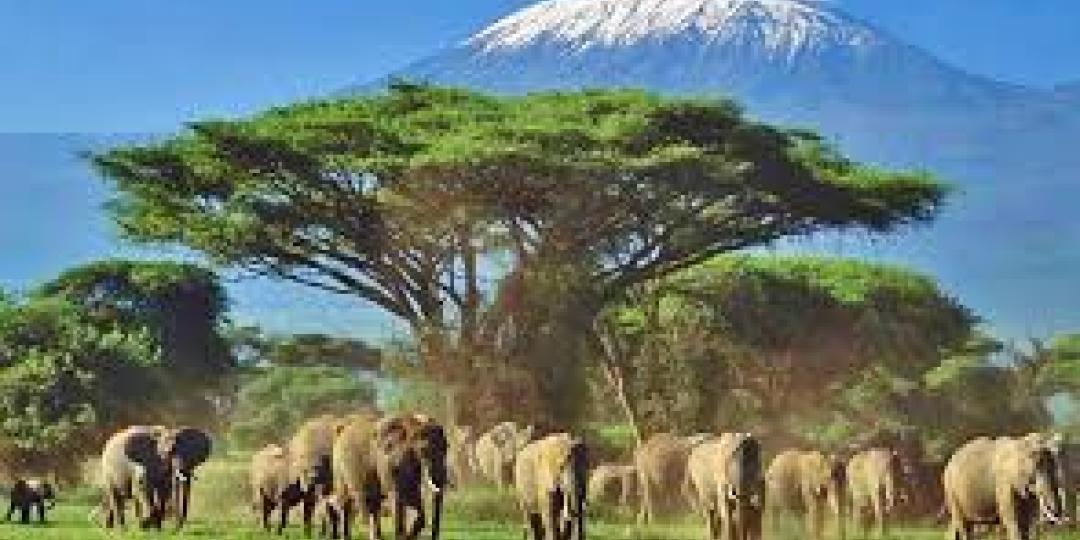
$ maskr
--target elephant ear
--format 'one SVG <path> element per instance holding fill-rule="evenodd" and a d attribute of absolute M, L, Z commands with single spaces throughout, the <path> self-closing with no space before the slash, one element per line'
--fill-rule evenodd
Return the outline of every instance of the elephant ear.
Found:
<path fill-rule="evenodd" d="M 1047 437 L 1047 447 L 1056 454 L 1060 454 L 1064 448 L 1065 442 L 1065 438 L 1063 434 L 1059 432 L 1054 432 Z"/>
<path fill-rule="evenodd" d="M 536 435 L 536 427 L 533 425 L 527 425 L 518 432 L 516 436 L 516 440 L 514 442 L 518 450 L 522 449 L 532 441 Z"/>
<path fill-rule="evenodd" d="M 145 466 L 159 462 L 161 458 L 159 451 L 159 437 L 160 432 L 156 430 L 133 430 L 127 437 L 124 443 L 123 448 L 125 456 L 130 460 Z"/>
<path fill-rule="evenodd" d="M 408 430 L 402 418 L 394 417 L 382 420 L 377 427 L 376 432 L 377 445 L 380 450 L 386 452 L 392 452 L 400 449 L 405 446 L 408 439 Z"/>
<path fill-rule="evenodd" d="M 445 428 L 437 422 L 431 421 L 424 424 L 420 429 L 419 436 L 422 440 L 421 444 L 425 446 L 436 455 L 445 456 L 449 449 L 449 440 Z"/>
<path fill-rule="evenodd" d="M 212 439 L 206 432 L 195 428 L 185 427 L 172 431 L 171 436 L 172 442 L 171 455 L 180 458 L 185 465 L 193 469 L 209 459 L 212 449 Z"/>

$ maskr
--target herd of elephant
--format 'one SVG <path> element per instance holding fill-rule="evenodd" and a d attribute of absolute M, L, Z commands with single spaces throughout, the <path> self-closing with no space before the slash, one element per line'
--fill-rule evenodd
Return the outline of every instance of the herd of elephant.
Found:
<path fill-rule="evenodd" d="M 883 447 L 865 448 L 844 458 L 812 450 L 788 450 L 774 454 L 766 468 L 762 444 L 750 433 L 702 434 L 687 436 L 659 433 L 638 444 L 629 463 L 593 465 L 584 440 L 569 433 L 543 434 L 533 427 L 505 421 L 480 434 L 466 426 L 443 427 L 429 417 L 418 415 L 392 416 L 359 415 L 344 419 L 325 417 L 307 422 L 285 445 L 270 445 L 257 454 L 252 461 L 252 486 L 265 528 L 270 529 L 273 511 L 278 511 L 277 531 L 285 527 L 290 506 L 303 504 L 305 529 L 310 532 L 314 516 L 321 516 L 322 530 L 332 538 L 351 538 L 353 519 L 364 514 L 371 539 L 381 538 L 379 516 L 386 500 L 399 538 L 416 538 L 425 526 L 424 492 L 431 493 L 431 536 L 438 539 L 443 499 L 446 489 L 479 479 L 515 493 L 525 536 L 541 540 L 584 540 L 588 504 L 602 502 L 637 507 L 638 523 L 651 523 L 665 513 L 691 509 L 703 517 L 710 539 L 759 540 L 768 515 L 791 514 L 804 516 L 804 538 L 823 538 L 826 518 L 832 514 L 840 537 L 845 536 L 844 523 L 850 517 L 861 526 L 863 536 L 886 534 L 889 521 L 904 502 L 921 496 L 911 483 L 912 471 L 898 451 Z M 1020 437 L 975 438 L 957 450 L 936 480 L 942 491 L 941 514 L 949 520 L 949 539 L 973 540 L 976 525 L 1001 526 L 1009 540 L 1029 540 L 1039 524 L 1064 522 L 1065 448 L 1058 436 L 1032 434 Z"/>
<path fill-rule="evenodd" d="M 903 503 L 922 496 L 910 483 L 912 471 L 899 452 L 881 447 L 864 449 L 844 458 L 812 450 L 787 450 L 775 454 L 766 468 L 761 442 L 750 433 L 700 434 L 686 437 L 661 432 L 639 443 L 628 463 L 590 465 L 587 446 L 581 438 L 565 432 L 541 434 L 532 427 L 505 421 L 478 435 L 468 427 L 446 426 L 422 414 L 380 415 L 360 413 L 344 417 L 324 416 L 305 421 L 286 442 L 266 446 L 250 458 L 251 503 L 267 532 L 285 530 L 292 507 L 302 507 L 304 533 L 310 536 L 316 523 L 322 536 L 351 539 L 355 522 L 363 517 L 371 539 L 382 539 L 381 516 L 388 509 L 397 538 L 415 539 L 428 526 L 433 539 L 439 539 L 444 498 L 449 489 L 480 479 L 515 492 L 525 536 L 541 540 L 585 540 L 587 506 L 598 501 L 637 508 L 638 523 L 647 524 L 665 514 L 691 509 L 704 519 L 710 539 L 759 540 L 766 517 L 783 514 L 803 516 L 805 538 L 822 539 L 825 521 L 831 514 L 843 539 L 848 516 L 861 524 L 863 534 L 886 534 L 888 522 Z M 1040 525 L 1064 522 L 1070 458 L 1059 436 L 1032 434 L 1017 437 L 975 438 L 957 450 L 940 473 L 942 517 L 948 518 L 949 540 L 973 540 L 976 525 L 1000 526 L 1009 540 L 1031 540 Z M 126 505 L 131 502 L 141 528 L 159 528 L 170 513 L 181 528 L 187 519 L 195 470 L 211 456 L 211 437 L 197 428 L 136 426 L 118 432 L 106 442 L 101 458 L 102 513 L 105 527 L 124 526 Z M 55 495 L 47 483 L 18 481 L 12 491 L 12 511 L 21 507 L 24 522 L 31 506 L 37 505 L 44 520 L 44 504 Z"/>
<path fill-rule="evenodd" d="M 913 483 L 914 469 L 897 450 L 881 447 L 865 448 L 844 457 L 813 450 L 786 450 L 775 454 L 765 468 L 761 443 L 750 433 L 702 434 L 684 437 L 665 433 L 652 436 L 637 447 L 631 464 L 597 466 L 591 473 L 589 492 L 591 501 L 606 497 L 626 506 L 636 497 L 639 524 L 651 522 L 661 513 L 690 508 L 703 517 L 710 539 L 760 540 L 763 522 L 780 525 L 779 515 L 801 515 L 804 523 L 801 538 L 822 539 L 827 515 L 833 516 L 837 537 L 845 538 L 845 523 L 850 518 L 861 527 L 861 537 L 886 536 L 889 522 L 906 502 L 924 496 Z M 948 540 L 974 540 L 977 526 L 1001 526 L 1008 540 L 1031 540 L 1039 523 L 1058 524 L 1065 521 L 1063 500 L 1076 493 L 1066 486 L 1066 461 L 1069 453 L 1058 436 L 1031 434 L 1020 437 L 975 438 L 956 450 L 938 478 L 942 494 L 939 517 L 948 519 Z"/>

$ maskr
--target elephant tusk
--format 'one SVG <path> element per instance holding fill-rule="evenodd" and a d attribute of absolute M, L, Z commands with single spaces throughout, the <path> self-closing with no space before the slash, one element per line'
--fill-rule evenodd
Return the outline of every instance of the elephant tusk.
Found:
<path fill-rule="evenodd" d="M 441 488 L 434 483 L 431 479 L 430 477 L 426 477 L 426 482 L 428 486 L 429 489 L 434 493 L 439 493 L 441 492 Z"/>
<path fill-rule="evenodd" d="M 1058 524 L 1063 522 L 1063 519 L 1057 515 L 1049 509 L 1044 508 L 1044 517 L 1049 524 Z"/>

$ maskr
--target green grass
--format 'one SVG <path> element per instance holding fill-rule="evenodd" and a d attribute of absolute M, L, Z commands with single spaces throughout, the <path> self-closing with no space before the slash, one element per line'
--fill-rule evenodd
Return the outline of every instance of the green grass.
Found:
<path fill-rule="evenodd" d="M 258 530 L 253 517 L 236 515 L 234 507 L 217 514 L 199 513 L 185 531 L 177 533 L 168 530 L 162 533 L 139 531 L 131 528 L 126 531 L 106 531 L 89 522 L 90 506 L 85 504 L 61 504 L 50 517 L 50 523 L 43 526 L 35 525 L 0 524 L 0 540 L 81 540 L 123 538 L 137 539 L 162 538 L 218 539 L 223 540 L 246 540 L 278 538 Z M 632 519 L 613 521 L 608 518 L 603 520 L 595 519 L 590 522 L 589 537 L 598 540 L 699 540 L 704 538 L 704 530 L 688 517 L 672 523 L 640 529 L 634 526 Z M 449 506 L 444 538 L 448 540 L 520 540 L 522 531 L 516 520 L 468 519 L 463 513 L 463 504 Z M 942 530 L 909 528 L 895 531 L 891 538 L 898 540 L 942 540 L 944 536 Z M 294 524 L 283 538 L 292 539 L 304 538 L 302 531 Z M 803 536 L 795 530 L 788 530 L 776 540 L 798 540 Z M 1080 534 L 1059 534 L 1042 537 L 1055 540 L 1080 539 Z M 512 505 L 508 504 L 507 516 L 512 513 Z M 366 531 L 361 531 L 359 537 L 365 538 Z M 849 534 L 849 538 L 855 540 L 858 536 Z M 466 494 L 465 498 L 476 498 L 471 494 Z"/>

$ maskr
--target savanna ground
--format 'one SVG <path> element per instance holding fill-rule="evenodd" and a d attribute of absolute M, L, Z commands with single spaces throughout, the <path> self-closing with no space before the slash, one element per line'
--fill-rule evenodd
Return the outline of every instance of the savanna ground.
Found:
<path fill-rule="evenodd" d="M 90 521 L 91 511 L 97 500 L 97 492 L 91 488 L 70 489 L 63 492 L 57 508 L 50 514 L 50 523 L 43 526 L 0 523 L 0 540 L 82 540 L 120 538 L 178 538 L 236 540 L 278 538 L 259 529 L 249 506 L 245 457 L 236 456 L 210 462 L 198 474 L 192 520 L 184 532 L 145 532 L 130 528 L 126 531 L 106 531 Z M 488 487 L 475 486 L 449 493 L 444 530 L 445 540 L 519 540 L 522 536 L 519 519 L 511 494 Z M 704 529 L 693 516 L 685 516 L 661 525 L 637 528 L 630 512 L 608 507 L 591 508 L 588 536 L 596 540 L 699 540 L 705 537 Z M 890 537 L 897 540 L 940 540 L 945 537 L 941 530 L 933 527 L 895 529 Z M 778 540 L 802 540 L 802 535 L 794 523 L 786 523 Z M 297 524 L 299 509 L 294 511 L 291 527 L 283 537 L 287 539 L 305 538 Z M 1080 533 L 1043 535 L 1050 540 L 1080 539 Z M 366 530 L 361 530 L 357 538 L 365 538 Z M 861 536 L 848 534 L 849 539 L 856 540 Z"/>

